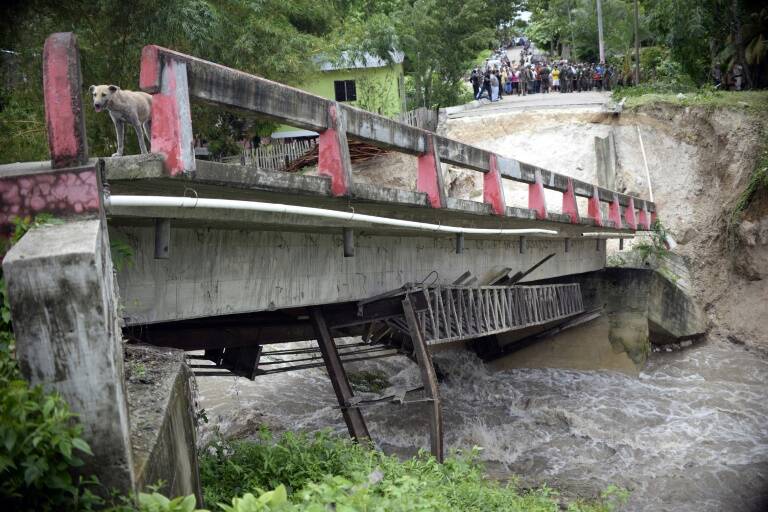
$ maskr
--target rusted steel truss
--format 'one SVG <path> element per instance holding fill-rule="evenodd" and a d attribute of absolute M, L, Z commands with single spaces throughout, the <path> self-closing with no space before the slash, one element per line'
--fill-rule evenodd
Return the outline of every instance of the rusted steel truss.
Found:
<path fill-rule="evenodd" d="M 432 345 L 470 339 L 557 321 L 584 312 L 579 283 L 527 286 L 435 286 L 423 289 L 427 307 L 414 313 L 427 344 Z M 405 317 L 389 317 L 386 322 L 391 328 L 409 336 L 412 331 Z"/>

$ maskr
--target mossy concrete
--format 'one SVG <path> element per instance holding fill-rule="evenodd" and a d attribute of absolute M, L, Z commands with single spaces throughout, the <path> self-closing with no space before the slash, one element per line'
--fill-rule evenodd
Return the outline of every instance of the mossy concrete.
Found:
<path fill-rule="evenodd" d="M 195 415 L 191 384 L 193 376 L 185 363 L 183 351 L 145 346 L 128 346 L 126 350 L 126 370 L 128 399 L 130 408 L 131 436 L 134 467 L 138 488 L 144 490 L 161 482 L 160 491 L 168 496 L 195 495 L 200 505 L 202 500 L 196 449 Z"/>

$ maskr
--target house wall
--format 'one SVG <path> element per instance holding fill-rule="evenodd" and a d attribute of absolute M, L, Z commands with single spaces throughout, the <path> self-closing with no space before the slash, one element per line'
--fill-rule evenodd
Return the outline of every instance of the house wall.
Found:
<path fill-rule="evenodd" d="M 399 63 L 386 67 L 338 70 L 319 72 L 313 75 L 305 83 L 297 85 L 299 88 L 311 93 L 330 99 L 335 99 L 334 81 L 341 80 L 356 80 L 357 101 L 348 104 L 385 116 L 393 116 L 403 111 L 403 99 L 405 92 L 402 88 L 401 79 L 403 75 L 403 65 Z M 297 129 L 286 125 L 281 125 L 275 132 L 293 131 Z"/>

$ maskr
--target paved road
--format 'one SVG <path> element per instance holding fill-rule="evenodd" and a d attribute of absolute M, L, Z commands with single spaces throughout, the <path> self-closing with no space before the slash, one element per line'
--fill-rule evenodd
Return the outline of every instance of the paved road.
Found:
<path fill-rule="evenodd" d="M 504 96 L 502 100 L 492 103 L 482 100 L 484 104 L 475 108 L 469 108 L 463 111 L 450 114 L 447 118 L 451 119 L 499 114 L 507 112 L 521 112 L 533 110 L 552 109 L 569 109 L 580 108 L 598 110 L 602 110 L 604 105 L 608 104 L 611 98 L 611 92 L 604 92 L 560 93 L 554 92 L 547 94 L 533 94 L 525 96 Z"/>
<path fill-rule="evenodd" d="M 507 112 L 523 112 L 532 110 L 553 109 L 585 109 L 602 110 L 604 106 L 610 102 L 611 96 L 609 92 L 583 92 L 581 93 L 564 93 L 535 94 L 524 96 L 510 96 L 504 95 L 502 100 L 494 103 L 483 100 L 483 105 L 463 111 L 450 114 L 447 118 L 451 119 L 499 114 Z M 514 66 L 518 64 L 522 47 L 514 47 L 507 50 L 508 57 Z M 536 49 L 532 47 L 531 51 L 536 53 Z"/>

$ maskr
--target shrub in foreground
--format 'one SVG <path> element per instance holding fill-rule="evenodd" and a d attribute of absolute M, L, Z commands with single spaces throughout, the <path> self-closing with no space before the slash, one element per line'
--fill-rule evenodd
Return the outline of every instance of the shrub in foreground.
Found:
<path fill-rule="evenodd" d="M 503 484 L 486 478 L 478 457 L 479 449 L 452 455 L 441 465 L 426 452 L 402 462 L 396 458 L 333 436 L 326 432 L 309 435 L 288 433 L 276 441 L 264 430 L 259 441 L 215 442 L 201 454 L 200 465 L 205 500 L 209 507 L 219 506 L 227 512 L 278 511 L 324 512 L 328 510 L 345 511 L 524 511 L 559 511 L 559 500 L 556 492 L 548 487 L 522 492 L 514 483 Z M 569 508 L 575 511 L 611 511 L 626 500 L 626 492 L 611 487 L 597 503 L 573 502 Z"/>

